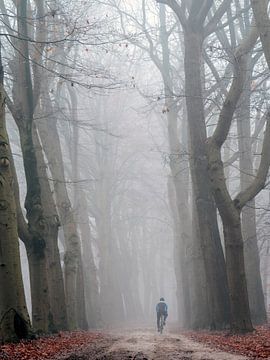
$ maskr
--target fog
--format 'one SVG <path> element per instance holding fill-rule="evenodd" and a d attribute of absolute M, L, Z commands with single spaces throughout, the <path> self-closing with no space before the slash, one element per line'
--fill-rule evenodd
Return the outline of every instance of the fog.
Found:
<path fill-rule="evenodd" d="M 1 6 L 2 29 L 6 33 L 2 41 L 2 62 L 5 74 L 6 120 L 11 149 L 12 193 L 16 215 L 14 247 L 19 242 L 23 284 L 28 311 L 33 327 L 44 333 L 62 330 L 143 326 L 156 327 L 156 304 L 164 297 L 169 309 L 168 325 L 186 329 L 219 329 L 230 328 L 238 332 L 251 331 L 252 325 L 265 323 L 270 303 L 269 280 L 270 263 L 269 248 L 269 177 L 270 151 L 267 146 L 270 129 L 268 98 L 269 73 L 267 53 L 252 22 L 253 16 L 249 1 L 205 2 L 201 5 L 193 1 L 117 1 L 113 0 L 89 1 L 28 1 L 28 8 L 5 0 Z M 13 282 L 21 290 L 19 274 Z M 15 306 L 23 307 L 24 299 Z"/>

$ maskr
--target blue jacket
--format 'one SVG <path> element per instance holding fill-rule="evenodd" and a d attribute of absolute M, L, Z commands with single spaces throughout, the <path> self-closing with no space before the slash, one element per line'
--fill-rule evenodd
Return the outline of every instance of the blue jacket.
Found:
<path fill-rule="evenodd" d="M 156 306 L 156 312 L 158 313 L 167 314 L 168 312 L 168 308 L 167 304 L 163 301 L 160 301 Z"/>

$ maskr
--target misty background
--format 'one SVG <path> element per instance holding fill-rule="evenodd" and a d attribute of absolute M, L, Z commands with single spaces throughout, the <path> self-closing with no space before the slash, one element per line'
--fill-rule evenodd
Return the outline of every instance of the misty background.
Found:
<path fill-rule="evenodd" d="M 12 170 L 12 191 L 16 215 L 14 247 L 19 237 L 20 258 L 27 308 L 33 327 L 45 333 L 62 329 L 82 329 L 146 324 L 155 327 L 157 301 L 163 296 L 169 307 L 168 323 L 181 328 L 202 328 L 215 329 L 231 327 L 243 331 L 252 327 L 246 317 L 256 324 L 265 323 L 270 304 L 269 274 L 270 268 L 269 239 L 269 180 L 268 173 L 270 153 L 267 147 L 269 115 L 269 73 L 267 53 L 254 24 L 252 2 L 244 0 L 196 2 L 192 1 L 167 1 L 123 0 L 86 1 L 37 0 L 33 1 L 0 1 L 1 41 L 7 128 L 12 154 L 6 155 L 15 166 Z M 12 280 L 16 289 L 21 289 L 20 274 Z M 0 301 L 0 308 L 8 308 L 14 300 Z M 21 299 L 15 306 L 25 308 Z"/>

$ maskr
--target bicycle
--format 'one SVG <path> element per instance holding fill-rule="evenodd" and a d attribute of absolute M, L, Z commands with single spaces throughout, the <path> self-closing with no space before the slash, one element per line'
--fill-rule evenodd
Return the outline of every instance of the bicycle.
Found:
<path fill-rule="evenodd" d="M 165 323 L 164 319 L 164 315 L 162 314 L 161 314 L 159 322 L 159 330 L 160 334 L 162 334 L 164 327 L 164 321 Z"/>

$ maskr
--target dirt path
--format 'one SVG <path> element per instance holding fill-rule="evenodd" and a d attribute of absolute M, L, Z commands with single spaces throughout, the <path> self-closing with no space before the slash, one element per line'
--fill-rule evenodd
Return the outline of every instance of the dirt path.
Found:
<path fill-rule="evenodd" d="M 199 343 L 193 341 L 180 334 L 166 332 L 162 335 L 156 333 L 152 330 L 147 330 L 137 330 L 122 332 L 111 332 L 107 334 L 103 340 L 96 343 L 91 344 L 83 350 L 75 351 L 72 355 L 59 357 L 57 360 L 130 360 L 162 360 L 166 359 L 171 360 L 177 359 L 188 360 L 244 360 L 248 358 L 210 349 Z"/>

